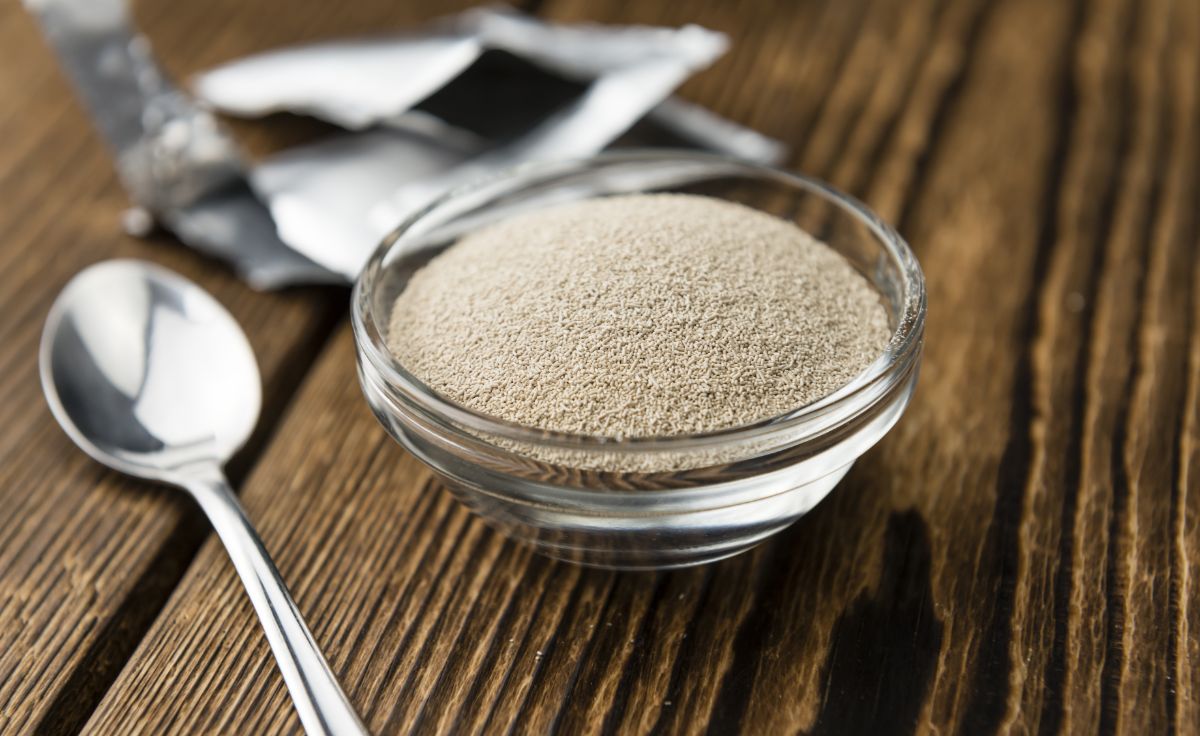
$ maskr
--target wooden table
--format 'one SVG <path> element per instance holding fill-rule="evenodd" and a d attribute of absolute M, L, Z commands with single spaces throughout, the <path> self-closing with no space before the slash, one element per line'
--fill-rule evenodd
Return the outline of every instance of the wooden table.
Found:
<path fill-rule="evenodd" d="M 376 425 L 356 387 L 344 289 L 252 293 L 226 271 L 160 235 L 143 242 L 120 234 L 117 219 L 126 202 L 106 154 L 27 15 L 11 1 L 0 12 L 0 358 L 0 733 L 273 733 L 299 730 L 278 672 L 232 569 L 195 508 L 174 493 L 115 476 L 79 454 L 53 422 L 38 389 L 35 353 L 41 321 L 57 291 L 83 265 L 117 255 L 149 258 L 185 273 L 213 291 L 244 325 L 262 364 L 267 394 L 261 429 L 233 468 L 243 499 L 351 697 L 375 732 L 898 732 L 1159 733 L 1200 730 L 1200 191 L 1200 4 L 1189 0 L 865 0 L 743 3 L 544 0 L 534 9 L 552 19 L 705 25 L 731 34 L 733 50 L 683 88 L 684 96 L 793 144 L 791 165 L 861 196 L 909 239 L 927 271 L 930 307 L 923 378 L 908 415 L 816 511 L 756 551 L 710 567 L 657 575 L 586 570 L 534 556 L 473 520 Z M 381 1 L 154 3 L 139 2 L 136 14 L 168 68 L 179 76 L 260 48 L 330 35 L 396 28 L 447 9 Z"/>

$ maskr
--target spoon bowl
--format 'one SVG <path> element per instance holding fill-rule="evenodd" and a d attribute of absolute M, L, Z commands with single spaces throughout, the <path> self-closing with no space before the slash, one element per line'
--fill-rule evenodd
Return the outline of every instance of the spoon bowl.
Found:
<path fill-rule="evenodd" d="M 367 732 L 337 682 L 265 548 L 220 469 L 252 433 L 261 407 L 261 382 L 253 351 L 237 323 L 217 301 L 195 284 L 163 268 L 142 261 L 118 260 L 96 264 L 77 275 L 65 288 L 50 310 L 44 329 L 39 356 L 42 383 L 51 411 L 72 440 L 92 458 L 121 472 L 174 485 L 188 491 L 204 511 L 224 545 L 259 618 L 305 730 L 311 734 L 363 734 Z"/>
<path fill-rule="evenodd" d="M 130 475 L 170 482 L 182 467 L 208 459 L 222 465 L 250 436 L 261 408 L 261 386 L 257 363 L 248 341 L 229 313 L 205 291 L 166 269 L 139 261 L 119 260 L 101 263 L 80 273 L 66 286 L 48 315 L 41 348 L 42 383 L 52 412 L 75 443 L 97 461 Z"/>

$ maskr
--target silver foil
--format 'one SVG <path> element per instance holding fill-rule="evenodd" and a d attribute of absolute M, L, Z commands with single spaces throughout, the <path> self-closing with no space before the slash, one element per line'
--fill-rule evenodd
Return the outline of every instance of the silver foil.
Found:
<path fill-rule="evenodd" d="M 283 240 L 315 262 L 352 280 L 385 233 L 447 189 L 524 163 L 587 156 L 602 150 L 644 117 L 691 143 L 744 159 L 776 164 L 785 153 L 782 144 L 670 95 L 682 81 L 720 56 L 728 45 L 724 35 L 691 25 L 676 29 L 667 28 L 548 24 L 503 8 L 481 8 L 435 22 L 423 29 L 385 38 L 344 40 L 272 51 L 235 61 L 198 76 L 193 86 L 200 97 L 225 113 L 255 117 L 282 110 L 311 115 L 355 131 L 375 126 L 370 132 L 296 148 L 261 163 L 252 174 L 253 187 L 269 206 Z M 487 50 L 503 50 L 569 79 L 588 84 L 579 97 L 510 141 L 489 147 L 485 141 L 464 141 L 466 134 L 448 125 L 436 131 L 437 119 L 411 108 L 467 70 Z"/>
<path fill-rule="evenodd" d="M 229 260 L 252 286 L 272 288 L 289 284 L 353 280 L 381 238 L 406 217 L 449 188 L 523 163 L 586 156 L 601 151 L 643 117 L 689 143 L 741 158 L 775 164 L 785 154 L 782 144 L 670 95 L 680 83 L 726 51 L 725 36 L 699 27 L 665 28 L 549 24 L 503 8 L 474 9 L 391 37 L 329 42 L 259 54 L 216 68 L 194 80 L 200 103 L 171 84 L 155 64 L 146 41 L 134 31 L 123 0 L 23 0 L 37 18 L 114 153 L 120 175 L 137 207 L 123 218 L 132 232 L 145 232 L 150 215 L 196 249 Z M 489 140 L 415 107 L 452 82 L 490 50 L 504 51 L 580 86 L 582 92 L 558 109 L 501 140 Z M 285 151 L 251 167 L 208 107 L 237 115 L 259 116 L 280 110 L 308 114 L 344 127 L 349 132 Z M 679 171 L 647 174 L 647 187 L 680 178 Z"/>
<path fill-rule="evenodd" d="M 195 249 L 228 260 L 249 283 L 263 289 L 299 282 L 332 281 L 332 274 L 281 242 L 268 212 L 249 187 L 244 175 L 246 168 L 233 141 L 210 112 L 171 84 L 155 64 L 145 39 L 133 31 L 124 0 L 25 0 L 26 7 L 34 14 L 115 157 L 119 175 L 133 201 Z M 146 218 L 134 210 L 125 220 L 144 229 Z"/>
<path fill-rule="evenodd" d="M 199 76 L 194 85 L 197 95 L 228 114 L 252 117 L 283 111 L 309 114 L 353 131 L 393 120 L 463 72 L 487 50 L 506 51 L 570 79 L 589 81 L 623 68 L 659 61 L 673 61 L 695 71 L 708 65 L 727 50 L 727 37 L 692 24 L 679 28 L 547 23 L 504 7 L 483 7 L 441 19 L 421 29 L 387 37 L 333 41 L 266 52 L 225 64 Z M 766 163 L 779 163 L 787 151 L 782 143 L 675 98 L 654 105 L 646 112 L 657 123 L 706 148 L 740 158 Z"/>

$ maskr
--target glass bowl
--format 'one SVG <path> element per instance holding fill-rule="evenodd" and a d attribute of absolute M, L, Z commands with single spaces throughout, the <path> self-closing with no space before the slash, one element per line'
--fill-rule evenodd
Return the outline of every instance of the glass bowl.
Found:
<path fill-rule="evenodd" d="M 358 278 L 351 303 L 360 381 L 368 403 L 389 434 L 432 469 L 453 493 L 489 524 L 551 556 L 594 566 L 627 569 L 658 569 L 701 564 L 737 554 L 791 524 L 827 495 L 855 462 L 893 426 L 909 402 L 917 377 L 923 338 L 925 291 L 920 268 L 904 241 L 862 204 L 822 183 L 794 173 L 698 153 L 651 151 L 602 155 L 592 159 L 527 166 L 447 193 L 413 216 L 384 240 Z M 395 360 L 385 344 L 392 304 L 417 268 L 464 233 L 516 213 L 584 197 L 647 191 L 689 192 L 731 200 L 791 220 L 841 253 L 875 286 L 888 312 L 893 332 L 885 351 L 847 385 L 818 401 L 753 424 L 702 434 L 630 439 L 560 433 L 515 424 L 462 407 L 424 385 Z"/>

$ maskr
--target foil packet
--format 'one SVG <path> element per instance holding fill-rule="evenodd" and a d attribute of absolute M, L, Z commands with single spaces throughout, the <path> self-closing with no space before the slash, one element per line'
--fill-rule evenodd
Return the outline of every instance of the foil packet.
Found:
<path fill-rule="evenodd" d="M 26 7 L 34 14 L 114 156 L 119 175 L 137 208 L 124 217 L 131 229 L 148 230 L 153 218 L 175 233 L 188 246 L 231 262 L 241 276 L 255 288 L 272 288 L 291 283 L 337 282 L 341 279 L 282 242 L 268 210 L 248 185 L 248 168 L 235 143 L 211 112 L 168 81 L 152 58 L 147 40 L 133 31 L 124 0 L 25 0 Z"/>
<path fill-rule="evenodd" d="M 672 144 L 704 148 L 742 159 L 775 164 L 785 155 L 782 144 L 670 95 L 683 81 L 718 58 L 728 47 L 726 36 L 695 26 L 664 28 L 550 24 L 505 8 L 478 8 L 391 36 L 326 42 L 256 54 L 205 72 L 192 81 L 196 99 L 172 86 L 154 64 L 145 41 L 133 31 L 122 0 L 27 0 L 115 152 L 122 178 L 134 201 L 188 244 L 231 261 L 246 280 L 260 289 L 299 283 L 353 280 L 383 237 L 400 222 L 448 189 L 525 163 L 589 156 L 612 145 Z M 281 111 L 314 116 L 343 128 L 344 132 L 284 151 L 254 164 L 248 163 L 208 109 L 254 118 Z M 667 183 L 680 172 L 647 173 L 647 185 Z"/>

